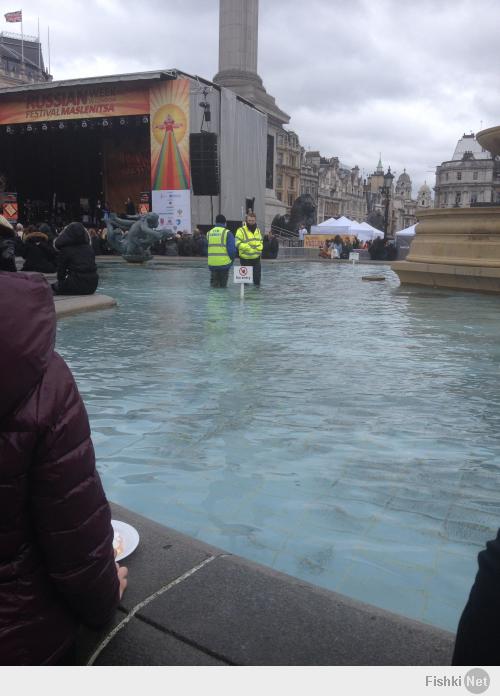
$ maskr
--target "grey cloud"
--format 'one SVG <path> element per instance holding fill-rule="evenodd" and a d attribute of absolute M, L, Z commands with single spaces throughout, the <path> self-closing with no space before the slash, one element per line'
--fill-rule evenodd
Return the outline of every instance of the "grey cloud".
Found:
<path fill-rule="evenodd" d="M 496 89 L 500 49 L 497 36 L 500 19 L 499 0 L 420 0 L 416 2 L 389 0 L 260 0 L 259 72 L 268 91 L 292 118 L 291 125 L 298 133 L 303 144 L 371 172 L 381 151 L 384 164 L 400 172 L 405 166 L 415 182 L 433 182 L 432 172 L 426 171 L 450 156 L 461 133 L 500 123 L 500 92 Z M 24 13 L 51 25 L 52 70 L 56 78 L 175 67 L 211 79 L 218 68 L 218 0 L 184 0 L 180 3 L 162 0 L 143 0 L 138 7 L 129 0 L 67 0 L 62 11 L 57 0 L 25 0 Z"/>

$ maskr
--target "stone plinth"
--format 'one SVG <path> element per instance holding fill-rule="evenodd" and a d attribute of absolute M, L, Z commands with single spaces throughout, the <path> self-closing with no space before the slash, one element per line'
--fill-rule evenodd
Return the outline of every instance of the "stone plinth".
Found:
<path fill-rule="evenodd" d="M 423 211 L 417 214 L 418 222 L 417 232 L 406 260 L 393 263 L 392 268 L 398 275 L 402 284 L 413 284 L 481 292 L 500 293 L 500 207 L 479 208 L 435 209 Z"/>

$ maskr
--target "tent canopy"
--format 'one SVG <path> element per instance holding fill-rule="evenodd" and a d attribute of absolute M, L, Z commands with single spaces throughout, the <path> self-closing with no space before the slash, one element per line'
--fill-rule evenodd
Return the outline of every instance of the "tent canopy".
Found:
<path fill-rule="evenodd" d="M 338 234 L 341 236 L 355 236 L 362 242 L 373 240 L 377 237 L 384 237 L 384 233 L 365 222 L 359 223 L 344 216 L 337 219 L 333 218 L 324 221 L 318 225 L 311 227 L 311 234 L 328 234 L 333 235 Z"/>
<path fill-rule="evenodd" d="M 415 223 L 415 224 L 409 227 L 399 231 L 395 233 L 395 237 L 402 236 L 408 236 L 406 237 L 414 236 L 416 233 L 416 227 L 418 223 Z"/>
<path fill-rule="evenodd" d="M 351 228 L 353 235 L 354 233 L 361 242 L 370 241 L 378 237 L 383 238 L 384 233 L 366 222 L 360 223 L 353 223 Z"/>

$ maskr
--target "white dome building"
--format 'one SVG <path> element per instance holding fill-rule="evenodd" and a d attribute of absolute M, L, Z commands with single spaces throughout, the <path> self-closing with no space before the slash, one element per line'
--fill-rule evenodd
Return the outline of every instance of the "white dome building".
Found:
<path fill-rule="evenodd" d="M 424 183 L 420 188 L 417 195 L 417 208 L 428 208 L 432 207 L 432 193 L 430 188 L 425 181 Z"/>
<path fill-rule="evenodd" d="M 407 174 L 405 168 L 403 172 L 399 177 L 396 184 L 395 193 L 396 197 L 400 197 L 404 200 L 410 200 L 412 197 L 412 184 L 410 176 Z"/>

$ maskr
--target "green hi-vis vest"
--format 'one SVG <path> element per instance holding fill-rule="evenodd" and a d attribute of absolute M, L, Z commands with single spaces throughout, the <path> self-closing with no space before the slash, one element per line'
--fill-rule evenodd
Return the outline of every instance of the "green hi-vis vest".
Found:
<path fill-rule="evenodd" d="M 253 232 L 249 230 L 245 224 L 236 231 L 236 245 L 240 259 L 256 259 L 260 257 L 263 249 L 263 242 L 260 230 L 257 228 Z"/>
<path fill-rule="evenodd" d="M 207 233 L 208 247 L 208 265 L 214 267 L 227 266 L 233 262 L 228 254 L 226 246 L 228 230 L 223 227 L 214 227 Z"/>

